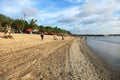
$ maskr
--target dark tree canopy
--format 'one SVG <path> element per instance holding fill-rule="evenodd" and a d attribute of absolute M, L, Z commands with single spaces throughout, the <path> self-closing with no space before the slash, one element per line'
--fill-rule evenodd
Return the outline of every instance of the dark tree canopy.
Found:
<path fill-rule="evenodd" d="M 31 19 L 29 22 L 25 20 L 21 19 L 17 19 L 13 20 L 13 19 L 2 14 L 0 14 L 0 31 L 2 31 L 2 29 L 3 29 L 7 26 L 11 27 L 13 31 L 17 32 L 21 31 L 20 30 L 24 32 L 25 31 L 27 30 L 25 29 L 31 28 L 32 30 L 36 30 L 35 29 L 39 31 L 40 32 L 47 32 L 49 34 L 54 33 L 58 33 L 71 34 L 71 32 L 60 28 L 56 26 L 57 27 L 49 26 L 45 26 L 36 24 L 37 20 L 35 19 Z"/>

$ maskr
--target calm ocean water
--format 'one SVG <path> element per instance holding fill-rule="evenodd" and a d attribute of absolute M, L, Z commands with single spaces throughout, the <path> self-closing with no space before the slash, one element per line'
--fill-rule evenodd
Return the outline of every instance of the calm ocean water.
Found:
<path fill-rule="evenodd" d="M 113 69 L 119 72 L 120 72 L 120 36 L 106 36 L 104 37 L 88 37 L 86 41 L 88 46 L 91 47 L 92 51 L 93 49 L 97 55 L 103 59 L 106 63 L 110 64 L 110 67 L 111 65 Z"/>

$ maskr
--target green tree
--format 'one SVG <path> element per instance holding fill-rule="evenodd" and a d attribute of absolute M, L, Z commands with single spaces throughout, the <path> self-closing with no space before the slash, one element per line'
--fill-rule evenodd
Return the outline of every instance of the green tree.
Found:
<path fill-rule="evenodd" d="M 5 22 L 6 16 L 5 16 L 1 14 L 0 15 L 0 31 L 2 31 L 2 24 Z"/>
<path fill-rule="evenodd" d="M 24 29 L 24 20 L 20 19 L 16 19 L 14 22 L 14 28 L 15 28 L 19 31 L 23 31 Z"/>
<path fill-rule="evenodd" d="M 42 25 L 39 26 L 39 31 L 41 32 L 45 32 L 46 30 L 44 26 Z"/>
<path fill-rule="evenodd" d="M 3 15 L 1 15 L 0 20 L 0 29 L 2 30 L 4 27 L 4 30 L 8 28 L 7 27 L 11 29 L 11 26 L 13 22 L 13 21 L 14 20 L 9 17 L 7 17 Z"/>
<path fill-rule="evenodd" d="M 13 22 L 13 19 L 12 19 L 8 17 L 7 16 L 5 22 L 7 26 L 8 24 L 9 28 Z"/>
<path fill-rule="evenodd" d="M 37 20 L 33 19 L 30 20 L 29 28 L 35 29 L 34 28 L 38 25 L 36 24 Z"/>
<path fill-rule="evenodd" d="M 49 35 L 50 34 L 55 31 L 54 30 L 51 26 L 50 26 L 46 26 L 45 28 Z"/>
<path fill-rule="evenodd" d="M 10 27 L 12 26 L 13 29 L 19 31 L 24 31 L 28 28 L 36 29 L 42 32 L 46 32 L 45 31 L 49 33 L 49 34 L 53 32 L 59 33 L 70 34 L 71 34 L 70 31 L 65 30 L 60 28 L 56 26 L 57 27 L 46 26 L 46 27 L 41 25 L 39 26 L 36 24 L 37 20 L 33 19 L 31 19 L 29 23 L 25 20 L 19 19 L 14 20 L 9 17 L 4 16 L 6 15 L 0 14 L 0 32 L 2 29 L 3 28 L 7 26 Z"/>
<path fill-rule="evenodd" d="M 29 24 L 25 19 L 24 23 L 24 27 L 23 31 L 25 31 L 28 27 L 29 29 Z"/>

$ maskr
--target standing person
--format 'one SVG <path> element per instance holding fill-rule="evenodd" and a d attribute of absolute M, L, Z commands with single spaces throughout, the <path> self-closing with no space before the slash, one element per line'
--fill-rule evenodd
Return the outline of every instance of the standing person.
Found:
<path fill-rule="evenodd" d="M 64 34 L 60 35 L 62 36 L 62 40 L 64 40 Z"/>
<path fill-rule="evenodd" d="M 42 34 L 41 32 L 41 40 L 43 40 L 44 36 L 43 32 Z"/>

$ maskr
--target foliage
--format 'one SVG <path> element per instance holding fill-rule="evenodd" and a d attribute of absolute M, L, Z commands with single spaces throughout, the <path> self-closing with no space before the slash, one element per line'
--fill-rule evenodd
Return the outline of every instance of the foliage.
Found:
<path fill-rule="evenodd" d="M 37 24 L 34 24 L 38 21 L 34 19 L 31 19 L 30 21 L 29 28 L 36 28 Z"/>
<path fill-rule="evenodd" d="M 10 28 L 13 21 L 11 18 L 7 17 L 4 15 L 0 14 L 0 31 L 2 31 L 2 27 L 9 26 Z"/>
<path fill-rule="evenodd" d="M 14 22 L 13 26 L 15 26 L 13 28 L 19 31 L 22 30 L 23 32 L 24 28 L 24 25 L 25 21 L 21 19 L 18 19 L 14 20 Z"/>
<path fill-rule="evenodd" d="M 0 14 L 0 32 L 2 29 L 3 28 L 7 26 L 11 26 L 13 31 L 14 30 L 16 31 L 14 32 L 19 32 L 21 30 L 25 32 L 26 30 L 26 29 L 30 28 L 34 30 L 35 29 L 40 31 L 38 32 L 47 32 L 49 34 L 53 33 L 57 33 L 62 34 L 60 33 L 67 34 L 71 34 L 69 31 L 62 29 L 56 26 L 57 27 L 45 26 L 41 25 L 39 26 L 36 24 L 37 20 L 33 19 L 32 18 L 29 22 L 25 20 L 21 19 L 16 19 L 14 20 L 10 18 L 5 16 L 5 15 Z"/>

